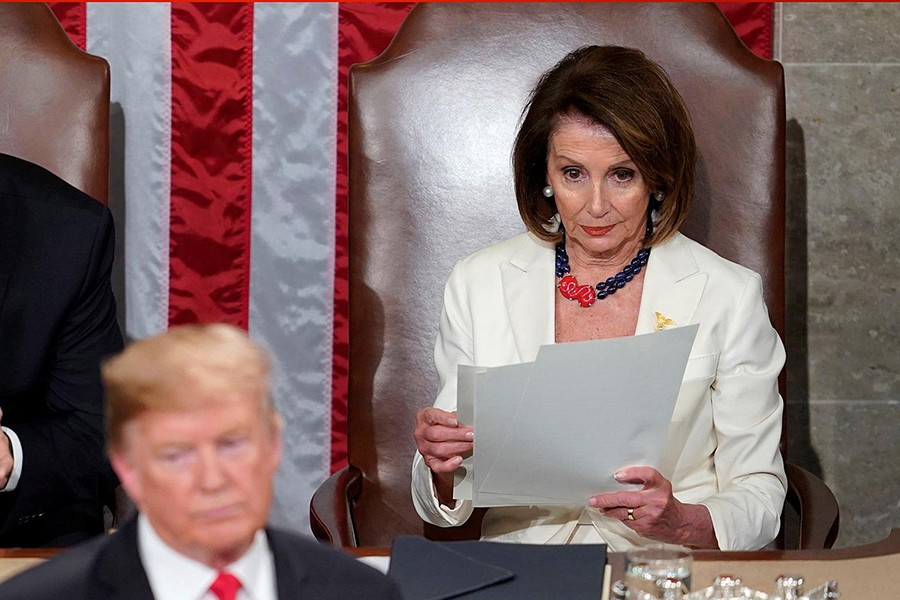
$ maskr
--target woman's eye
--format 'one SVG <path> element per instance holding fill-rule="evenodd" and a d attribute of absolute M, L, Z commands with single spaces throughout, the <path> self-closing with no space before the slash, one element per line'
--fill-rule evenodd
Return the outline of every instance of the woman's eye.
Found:
<path fill-rule="evenodd" d="M 580 169 L 570 167 L 563 169 L 563 175 L 567 180 L 576 181 L 581 178 L 582 174 Z"/>
<path fill-rule="evenodd" d="M 630 181 L 634 176 L 634 171 L 627 169 L 617 169 L 612 172 L 612 176 L 613 180 L 620 183 Z"/>

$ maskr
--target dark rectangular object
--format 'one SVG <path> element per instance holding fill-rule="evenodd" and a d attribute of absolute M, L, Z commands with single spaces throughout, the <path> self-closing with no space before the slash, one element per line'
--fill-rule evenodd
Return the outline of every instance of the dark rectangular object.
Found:
<path fill-rule="evenodd" d="M 598 600 L 602 590 L 607 549 L 605 545 L 535 545 L 472 541 L 458 542 L 433 542 L 416 536 L 402 536 L 395 539 L 392 546 L 389 575 L 399 584 L 406 600 L 439 600 L 458 599 L 487 600 L 535 599 Z"/>

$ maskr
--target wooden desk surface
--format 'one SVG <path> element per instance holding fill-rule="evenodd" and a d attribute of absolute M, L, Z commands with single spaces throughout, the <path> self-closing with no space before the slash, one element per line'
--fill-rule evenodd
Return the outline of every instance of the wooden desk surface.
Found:
<path fill-rule="evenodd" d="M 698 589 L 707 586 L 714 576 L 727 572 L 741 576 L 746 585 L 765 591 L 771 589 L 776 575 L 783 573 L 798 573 L 804 576 L 810 587 L 816 586 L 829 579 L 837 579 L 846 598 L 889 598 L 888 592 L 900 589 L 900 529 L 894 529 L 888 537 L 878 542 L 857 547 L 828 550 L 795 550 L 744 552 L 698 551 L 694 552 L 694 587 Z M 0 549 L 0 581 L 57 553 L 60 549 Z M 608 561 L 612 570 L 612 580 L 621 579 L 624 573 L 624 553 L 608 553 Z M 389 550 L 385 548 L 345 548 L 346 551 L 356 556 L 389 556 Z"/>
<path fill-rule="evenodd" d="M 723 574 L 738 575 L 748 587 L 768 592 L 774 589 L 774 581 L 780 574 L 798 574 L 804 576 L 809 590 L 829 580 L 837 580 L 844 597 L 850 599 L 891 598 L 900 586 L 900 529 L 894 529 L 888 537 L 878 542 L 857 547 L 828 550 L 790 550 L 743 552 L 699 551 L 694 552 L 693 582 L 695 590 L 707 587 L 716 576 Z M 611 568 L 610 582 L 623 578 L 625 553 L 608 553 L 608 562 Z M 383 548 L 344 548 L 354 556 L 388 556 L 390 550 Z"/>
<path fill-rule="evenodd" d="M 766 561 L 789 560 L 836 560 L 862 558 L 894 554 L 900 553 L 900 528 L 894 528 L 888 536 L 880 541 L 865 545 L 853 547 L 825 550 L 784 550 L 727 552 L 711 550 L 699 550 L 694 552 L 694 560 L 705 561 Z M 361 547 L 359 548 L 347 547 L 345 551 L 358 557 L 367 556 L 390 556 L 390 550 L 385 548 Z M 624 563 L 624 553 L 609 553 L 610 563 L 618 561 Z M 0 558 L 4 551 L 0 550 Z M 14 552 L 28 552 L 19 550 Z"/>
<path fill-rule="evenodd" d="M 800 561 L 830 561 L 849 560 L 900 554 L 900 529 L 894 528 L 888 537 L 875 543 L 854 547 L 825 550 L 798 550 L 744 551 L 729 552 L 705 550 L 693 551 L 694 562 L 732 563 L 732 570 L 736 571 L 740 570 L 739 563 L 766 561 L 781 561 L 794 563 Z M 621 579 L 624 574 L 624 553 L 609 553 L 608 562 L 612 568 L 613 579 Z M 900 563 L 897 570 L 900 571 Z"/>
<path fill-rule="evenodd" d="M 61 549 L 6 549 L 0 548 L 0 582 L 5 580 L 28 568 L 29 568 L 58 553 Z"/>

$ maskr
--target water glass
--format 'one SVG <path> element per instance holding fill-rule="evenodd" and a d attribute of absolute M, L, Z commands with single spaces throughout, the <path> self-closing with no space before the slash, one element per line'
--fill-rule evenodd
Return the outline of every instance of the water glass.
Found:
<path fill-rule="evenodd" d="M 689 551 L 659 545 L 643 548 L 638 548 L 627 551 L 626 558 L 625 585 L 627 589 L 626 597 L 630 600 L 677 600 L 690 591 L 691 581 L 692 555 Z"/>

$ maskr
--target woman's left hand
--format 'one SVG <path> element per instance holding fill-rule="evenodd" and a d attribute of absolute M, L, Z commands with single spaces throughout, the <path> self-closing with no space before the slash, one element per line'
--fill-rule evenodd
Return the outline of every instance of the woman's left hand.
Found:
<path fill-rule="evenodd" d="M 621 483 L 643 484 L 643 490 L 606 493 L 593 496 L 589 499 L 589 505 L 600 509 L 605 515 L 618 519 L 641 536 L 658 541 L 700 548 L 719 548 L 708 509 L 704 505 L 684 504 L 673 496 L 671 483 L 654 468 L 645 466 L 624 468 L 615 474 L 616 480 Z"/>

